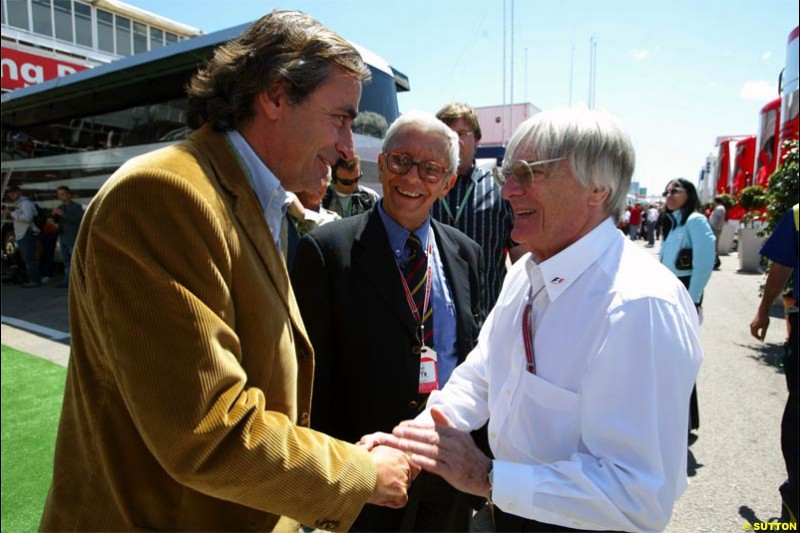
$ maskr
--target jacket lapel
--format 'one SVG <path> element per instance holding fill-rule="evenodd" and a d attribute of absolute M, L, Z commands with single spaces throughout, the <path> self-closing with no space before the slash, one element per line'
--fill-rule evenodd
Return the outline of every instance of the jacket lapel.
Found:
<path fill-rule="evenodd" d="M 197 146 L 200 156 L 204 156 L 212 168 L 212 177 L 216 179 L 222 188 L 230 194 L 234 216 L 239 222 L 245 234 L 257 252 L 273 282 L 280 297 L 287 309 L 294 326 L 307 337 L 291 286 L 285 264 L 275 244 L 271 231 L 268 226 L 257 197 L 231 147 L 223 135 L 213 130 L 206 124 L 189 138 Z"/>
<path fill-rule="evenodd" d="M 458 356 L 459 363 L 463 361 L 471 348 L 473 316 L 470 301 L 469 268 L 467 262 L 459 253 L 459 246 L 446 232 L 442 231 L 440 223 L 431 218 L 431 223 L 433 227 L 439 253 L 452 294 L 456 309 Z"/>
<path fill-rule="evenodd" d="M 363 219 L 362 226 L 356 231 L 353 247 L 353 264 L 364 276 L 368 278 L 375 289 L 386 302 L 388 307 L 394 312 L 403 323 L 411 335 L 416 335 L 416 327 L 398 278 L 400 274 L 386 234 L 386 231 L 377 208 L 373 208 Z"/>

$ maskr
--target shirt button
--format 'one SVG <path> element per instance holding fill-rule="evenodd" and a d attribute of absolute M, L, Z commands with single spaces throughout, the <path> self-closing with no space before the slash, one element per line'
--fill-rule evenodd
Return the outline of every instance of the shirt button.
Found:
<path fill-rule="evenodd" d="M 415 401 L 410 401 L 408 404 L 408 408 L 411 409 L 417 409 L 418 407 L 418 403 Z"/>
<path fill-rule="evenodd" d="M 414 345 L 411 350 L 413 354 L 417 355 L 421 353 L 421 347 L 418 345 Z"/>
<path fill-rule="evenodd" d="M 497 436 L 496 432 L 492 432 L 490 435 L 491 439 L 493 440 L 497 440 Z"/>
<path fill-rule="evenodd" d="M 508 397 L 512 396 L 511 395 L 511 391 L 507 389 L 504 392 L 504 394 Z"/>

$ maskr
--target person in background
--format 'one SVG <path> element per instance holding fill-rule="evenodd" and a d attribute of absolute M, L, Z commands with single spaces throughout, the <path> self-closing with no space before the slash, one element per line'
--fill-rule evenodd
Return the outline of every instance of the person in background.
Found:
<path fill-rule="evenodd" d="M 42 283 L 49 283 L 54 276 L 55 250 L 58 239 L 58 227 L 51 215 L 46 219 L 39 237 L 40 245 L 39 267 Z"/>
<path fill-rule="evenodd" d="M 639 233 L 643 218 L 642 215 L 642 210 L 639 204 L 635 204 L 631 207 L 630 212 L 629 231 L 630 239 L 634 241 L 636 240 Z"/>
<path fill-rule="evenodd" d="M 800 228 L 800 207 L 796 203 L 780 221 L 771 235 L 761 248 L 760 253 L 772 261 L 759 307 L 750 325 L 751 334 L 763 342 L 769 325 L 769 311 L 774 301 L 783 290 L 793 274 L 793 295 L 795 303 L 788 311 L 789 330 L 784 355 L 784 370 L 788 391 L 788 396 L 781 423 L 781 447 L 787 471 L 787 479 L 779 488 L 782 500 L 781 522 L 796 523 L 800 498 L 800 482 L 797 477 L 800 470 L 800 398 L 798 394 L 799 377 L 798 372 L 798 290 L 800 283 L 798 274 L 800 270 L 798 250 L 798 228 Z"/>
<path fill-rule="evenodd" d="M 668 183 L 663 194 L 666 200 L 666 212 L 671 228 L 660 249 L 660 262 L 675 274 L 688 291 L 696 308 L 699 320 L 702 324 L 702 306 L 704 289 L 710 278 L 714 264 L 715 250 L 715 238 L 706 217 L 697 211 L 701 206 L 695 186 L 689 180 L 678 178 Z M 690 430 L 699 429 L 699 410 L 696 387 L 692 390 L 690 406 Z"/>
<path fill-rule="evenodd" d="M 701 206 L 695 186 L 688 180 L 680 178 L 672 181 L 667 185 L 663 194 L 666 200 L 666 213 L 670 220 L 671 229 L 660 250 L 660 262 L 675 274 L 688 290 L 699 312 L 702 305 L 703 293 L 712 273 L 715 254 L 715 237 L 707 220 L 697 209 Z M 685 269 L 676 262 L 681 250 L 691 250 L 691 263 Z"/>
<path fill-rule="evenodd" d="M 654 204 L 651 204 L 646 212 L 647 236 L 648 242 L 647 247 L 654 247 L 655 239 L 655 230 L 660 214 L 657 208 Z"/>
<path fill-rule="evenodd" d="M 101 188 L 84 215 L 72 259 L 69 296 L 71 349 L 51 484 L 40 525 L 42 531 L 162 530 L 167 531 L 267 531 L 297 528 L 279 520 L 282 516 L 325 531 L 347 531 L 366 502 L 402 508 L 407 500 L 407 488 L 417 471 L 404 453 L 385 447 L 369 450 L 309 429 L 314 357 L 281 254 L 279 232 L 289 191 L 315 190 L 338 158 L 352 159 L 355 144 L 351 127 L 359 106 L 362 83 L 371 73 L 354 46 L 309 16 L 295 11 L 273 11 L 221 46 L 188 85 L 187 124 L 196 130 L 184 141 L 127 161 Z"/>
<path fill-rule="evenodd" d="M 18 185 L 10 184 L 6 189 L 6 195 L 10 201 L 16 203 L 16 208 L 12 211 L 4 206 L 3 218 L 13 218 L 13 223 L 15 238 L 26 269 L 27 281 L 20 286 L 26 288 L 39 287 L 42 283 L 37 256 L 37 245 L 41 229 L 33 222 L 37 214 L 37 209 L 34 203 L 26 196 Z"/>
<path fill-rule="evenodd" d="M 676 500 L 687 487 L 687 422 L 690 393 L 702 359 L 697 316 L 688 294 L 674 276 L 616 229 L 613 219 L 623 206 L 634 167 L 633 146 L 617 121 L 606 112 L 581 108 L 540 112 L 520 125 L 510 140 L 498 178 L 516 216 L 511 237 L 531 251 L 511 267 L 497 303 L 483 327 L 476 347 L 455 371 L 443 389 L 430 395 L 428 409 L 415 420 L 396 427 L 393 435 L 369 435 L 362 440 L 367 445 L 386 443 L 407 451 L 426 470 L 439 474 L 459 490 L 488 498 L 495 506 L 495 531 L 569 531 L 578 530 L 661 531 L 667 526 Z M 493 460 L 477 450 L 465 431 L 479 427 L 488 419 Z"/>
<path fill-rule="evenodd" d="M 721 234 L 725 224 L 726 218 L 726 209 L 721 195 L 714 198 L 714 208 L 709 218 L 709 222 L 715 237 L 715 259 L 714 270 L 718 270 L 720 265 L 719 252 L 719 246 Z"/>
<path fill-rule="evenodd" d="M 67 186 L 61 186 L 57 188 L 57 195 L 62 204 L 52 210 L 52 212 L 58 224 L 58 242 L 60 252 L 65 266 L 64 277 L 56 286 L 64 288 L 68 287 L 72 253 L 74 249 L 81 221 L 84 213 L 84 209 L 82 205 L 74 201 L 71 189 Z"/>
<path fill-rule="evenodd" d="M 428 113 L 412 112 L 402 114 L 388 129 L 378 161 L 383 197 L 374 210 L 321 228 L 305 236 L 299 244 L 292 277 L 302 315 L 316 354 L 311 427 L 350 442 L 370 432 L 389 431 L 399 422 L 419 413 L 430 391 L 444 386 L 456 365 L 462 362 L 474 345 L 484 316 L 481 307 L 481 251 L 477 244 L 457 230 L 429 218 L 432 204 L 447 193 L 453 183 L 458 160 L 458 137 L 444 124 Z M 354 531 L 468 531 L 471 514 L 471 498 L 456 491 L 437 476 L 421 475 L 412 485 L 406 510 L 366 506 L 353 526 Z M 427 368 L 431 379 L 421 377 Z"/>
<path fill-rule="evenodd" d="M 482 134 L 477 114 L 468 103 L 449 103 L 437 112 L 436 117 L 449 126 L 459 137 L 460 154 L 457 181 L 447 196 L 434 204 L 432 214 L 434 219 L 457 228 L 481 246 L 484 261 L 483 282 L 485 288 L 483 307 L 488 313 L 498 298 L 506 273 L 506 250 L 510 252 L 512 262 L 525 252 L 509 239 L 513 223 L 513 215 L 509 203 L 501 198 L 500 188 L 491 178 L 491 171 L 476 166 L 475 153 Z"/>
<path fill-rule="evenodd" d="M 330 174 L 321 179 L 317 190 L 311 191 L 301 191 L 296 194 L 289 193 L 293 200 L 288 207 L 286 215 L 283 221 L 281 230 L 282 248 L 285 252 L 287 270 L 291 271 L 298 242 L 302 236 L 324 224 L 342 219 L 337 213 L 322 207 L 321 202 L 328 189 L 330 181 Z"/>
<path fill-rule="evenodd" d="M 372 208 L 379 199 L 379 195 L 371 189 L 358 183 L 363 176 L 360 164 L 360 159 L 357 155 L 348 160 L 341 158 L 332 166 L 332 181 L 322 201 L 323 207 L 338 214 L 341 218 L 345 218 L 362 213 Z"/>
<path fill-rule="evenodd" d="M 630 206 L 626 206 L 622 211 L 617 224 L 617 228 L 621 231 L 627 236 L 629 234 L 630 222 Z"/>

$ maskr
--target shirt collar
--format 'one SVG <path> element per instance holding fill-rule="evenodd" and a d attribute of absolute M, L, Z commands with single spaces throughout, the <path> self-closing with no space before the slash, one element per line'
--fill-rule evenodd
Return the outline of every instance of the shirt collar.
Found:
<path fill-rule="evenodd" d="M 291 199 L 277 178 L 259 157 L 241 134 L 236 130 L 225 131 L 225 136 L 237 154 L 244 171 L 261 205 L 265 215 L 275 210 L 280 210 L 280 216 L 284 215 L 287 207 L 291 203 Z"/>
<path fill-rule="evenodd" d="M 473 160 L 473 165 L 471 170 L 468 174 L 460 175 L 458 176 L 459 180 L 464 179 L 464 181 L 468 182 L 470 181 L 477 184 L 485 174 L 486 170 L 478 167 L 475 160 Z"/>
<path fill-rule="evenodd" d="M 680 224 L 682 220 L 682 212 L 679 208 L 678 210 L 670 212 L 668 214 L 674 221 L 676 225 L 680 225 Z"/>
<path fill-rule="evenodd" d="M 378 204 L 378 211 L 384 225 L 391 248 L 396 253 L 404 249 L 407 240 L 411 232 L 404 228 L 387 214 L 383 209 L 381 200 Z M 428 216 L 422 226 L 414 232 L 421 242 L 423 249 L 427 249 L 430 231 L 430 216 Z"/>
<path fill-rule="evenodd" d="M 527 272 L 535 291 L 536 286 L 543 283 L 547 291 L 550 301 L 554 301 L 594 263 L 601 257 L 612 244 L 615 236 L 619 233 L 612 219 L 609 217 L 573 244 L 552 257 L 536 265 L 531 255 L 528 260 L 533 264 L 527 266 Z M 537 266 L 541 271 L 541 282 L 535 271 Z"/>

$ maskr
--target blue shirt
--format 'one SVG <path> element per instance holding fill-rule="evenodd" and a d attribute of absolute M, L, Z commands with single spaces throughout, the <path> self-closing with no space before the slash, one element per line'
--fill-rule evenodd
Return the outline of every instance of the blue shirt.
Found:
<path fill-rule="evenodd" d="M 414 234 L 420 239 L 423 249 L 427 250 L 429 239 L 432 245 L 431 264 L 432 279 L 430 299 L 433 311 L 434 330 L 433 339 L 434 348 L 437 354 L 439 378 L 438 383 L 440 390 L 447 381 L 458 363 L 456 341 L 456 317 L 454 304 L 435 240 L 434 234 L 431 229 L 429 216 L 424 223 Z M 390 246 L 400 269 L 404 268 L 407 262 L 407 251 L 405 246 L 410 232 L 387 215 L 384 211 L 381 200 L 377 205 L 378 211 L 385 227 Z"/>
<path fill-rule="evenodd" d="M 501 198 L 500 188 L 493 179 L 490 171 L 475 167 L 470 176 L 459 176 L 454 186 L 443 200 L 435 202 L 432 208 L 431 215 L 434 219 L 454 227 L 478 243 L 481 248 L 484 261 L 484 270 L 479 273 L 484 290 L 482 305 L 486 314 L 490 312 L 499 296 L 506 273 L 506 259 L 504 248 L 514 246 L 510 236 L 513 225 L 513 212 L 509 203 Z"/>
<path fill-rule="evenodd" d="M 798 232 L 795 226 L 793 210 L 799 208 L 795 204 L 794 208 L 789 210 L 776 227 L 773 232 L 761 248 L 760 254 L 779 264 L 793 269 L 794 284 L 793 295 L 794 299 L 798 300 L 798 277 L 798 270 Z"/>
<path fill-rule="evenodd" d="M 277 178 L 258 156 L 240 133 L 235 130 L 230 130 L 225 133 L 226 138 L 233 150 L 259 201 L 266 220 L 277 248 L 281 252 L 280 238 L 281 222 L 291 201 L 285 190 Z"/>

